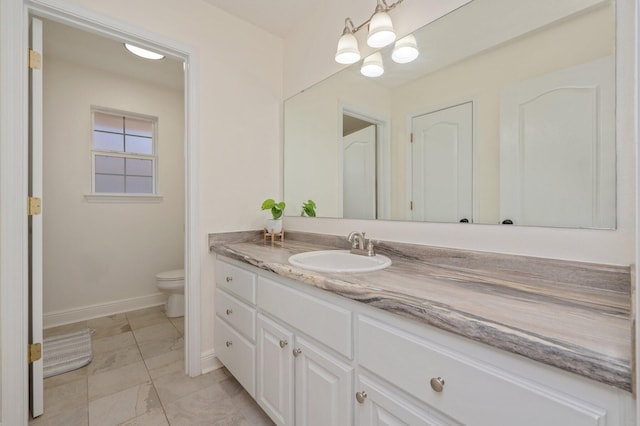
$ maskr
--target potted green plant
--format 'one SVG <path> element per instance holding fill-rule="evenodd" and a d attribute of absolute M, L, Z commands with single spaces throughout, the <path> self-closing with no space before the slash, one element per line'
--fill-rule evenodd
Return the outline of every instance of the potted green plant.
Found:
<path fill-rule="evenodd" d="M 264 210 L 270 210 L 272 218 L 265 220 L 265 228 L 269 233 L 274 234 L 279 234 L 282 230 L 282 217 L 286 204 L 282 201 L 278 203 L 273 199 L 267 199 L 262 202 L 261 209 Z"/>
<path fill-rule="evenodd" d="M 315 202 L 313 200 L 309 199 L 307 202 L 303 202 L 302 207 L 301 216 L 316 217 L 316 211 L 315 213 L 316 206 Z"/>

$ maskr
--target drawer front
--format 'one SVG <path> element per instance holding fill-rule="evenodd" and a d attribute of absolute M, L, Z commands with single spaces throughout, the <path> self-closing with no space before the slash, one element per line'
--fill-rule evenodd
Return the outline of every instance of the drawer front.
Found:
<path fill-rule="evenodd" d="M 358 337 L 357 348 L 360 365 L 383 378 L 422 401 L 464 424 L 485 425 L 511 424 L 536 426 L 541 425 L 605 425 L 606 412 L 599 407 L 593 406 L 564 394 L 500 370 L 492 366 L 481 364 L 450 350 L 386 324 L 361 315 L 358 319 Z M 444 382 L 440 393 L 432 388 L 431 381 L 438 378 Z"/>
<path fill-rule="evenodd" d="M 215 296 L 215 310 L 217 315 L 251 341 L 255 342 L 255 320 L 256 310 L 233 296 L 219 289 L 216 289 Z"/>
<path fill-rule="evenodd" d="M 256 274 L 225 262 L 218 259 L 216 263 L 215 271 L 216 285 L 237 296 L 247 301 L 252 304 L 256 304 Z"/>
<path fill-rule="evenodd" d="M 350 311 L 346 310 L 314 297 L 292 289 L 263 277 L 259 277 L 258 306 L 273 315 L 347 357 L 352 359 L 352 319 Z"/>
<path fill-rule="evenodd" d="M 247 391 L 255 400 L 255 370 L 256 352 L 255 345 L 251 343 L 219 318 L 215 318 L 214 347 L 216 356 Z"/>

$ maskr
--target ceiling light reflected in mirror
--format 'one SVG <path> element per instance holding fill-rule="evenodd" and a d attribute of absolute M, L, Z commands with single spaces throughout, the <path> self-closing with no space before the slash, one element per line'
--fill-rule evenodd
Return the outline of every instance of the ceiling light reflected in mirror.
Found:
<path fill-rule="evenodd" d="M 155 60 L 160 60 L 166 57 L 161 54 L 142 48 L 137 46 L 126 43 L 124 43 L 125 48 L 130 52 L 138 56 L 146 59 Z"/>

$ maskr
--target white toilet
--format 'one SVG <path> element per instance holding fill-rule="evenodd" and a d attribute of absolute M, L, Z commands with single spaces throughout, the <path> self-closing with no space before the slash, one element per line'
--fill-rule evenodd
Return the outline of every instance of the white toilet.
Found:
<path fill-rule="evenodd" d="M 165 312 L 168 317 L 179 317 L 184 316 L 185 301 L 184 296 L 184 269 L 179 269 L 158 273 L 156 276 L 156 284 L 159 290 L 169 295 L 167 302 L 165 304 Z"/>

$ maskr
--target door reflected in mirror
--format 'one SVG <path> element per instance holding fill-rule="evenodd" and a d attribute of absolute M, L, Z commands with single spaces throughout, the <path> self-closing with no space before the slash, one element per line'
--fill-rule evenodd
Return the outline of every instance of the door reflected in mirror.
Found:
<path fill-rule="evenodd" d="M 612 229 L 616 226 L 615 78 L 615 5 L 613 1 L 587 0 L 568 2 L 521 0 L 475 0 L 414 32 L 421 55 L 412 64 L 397 64 L 390 60 L 392 46 L 381 51 L 386 74 L 374 79 L 361 76 L 359 62 L 285 101 L 284 160 L 285 201 L 293 206 L 309 198 L 316 200 L 318 217 L 476 223 Z"/>

